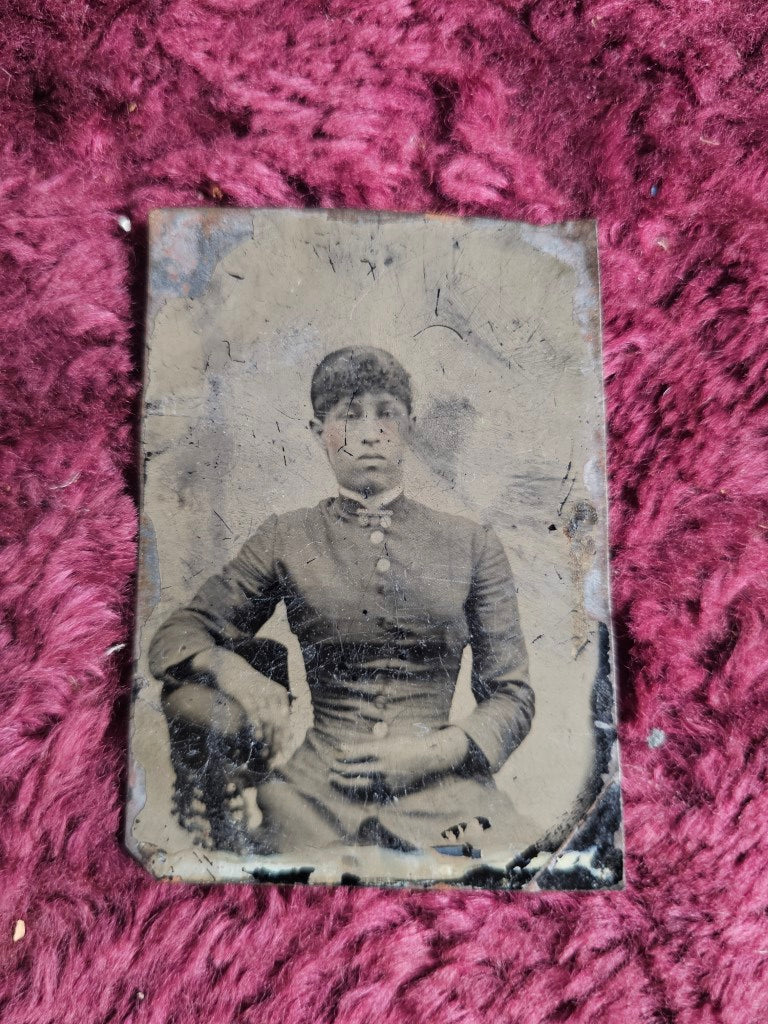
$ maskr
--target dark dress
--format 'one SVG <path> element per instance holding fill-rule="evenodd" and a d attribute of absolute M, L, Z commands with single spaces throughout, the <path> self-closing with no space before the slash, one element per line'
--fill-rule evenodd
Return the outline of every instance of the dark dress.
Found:
<path fill-rule="evenodd" d="M 264 848 L 279 852 L 327 844 L 371 842 L 403 849 L 439 847 L 446 843 L 445 831 L 478 817 L 491 826 L 487 840 L 514 847 L 522 824 L 509 798 L 497 789 L 492 777 L 528 733 L 534 707 L 513 579 L 505 552 L 492 529 L 432 509 L 401 495 L 386 509 L 383 518 L 369 519 L 351 498 L 328 498 L 314 507 L 269 517 L 222 572 L 210 578 L 188 605 L 171 615 L 155 634 L 149 651 L 150 669 L 159 679 L 178 679 L 177 667 L 215 644 L 236 650 L 254 636 L 282 600 L 303 653 L 315 721 L 295 754 L 259 787 Z M 345 744 L 369 736 L 396 736 L 407 744 L 447 725 L 462 655 L 468 644 L 472 653 L 472 690 L 478 706 L 457 725 L 471 741 L 466 762 L 454 771 L 428 776 L 405 792 L 377 791 L 356 797 L 342 794 L 329 781 L 329 767 Z"/>

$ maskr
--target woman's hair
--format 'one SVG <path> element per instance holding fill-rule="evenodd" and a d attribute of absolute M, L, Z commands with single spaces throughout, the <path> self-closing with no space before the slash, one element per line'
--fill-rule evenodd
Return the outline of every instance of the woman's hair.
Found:
<path fill-rule="evenodd" d="M 393 355 L 380 348 L 365 346 L 340 348 L 324 357 L 315 369 L 311 384 L 311 401 L 315 417 L 322 421 L 330 409 L 342 399 L 349 399 L 354 395 L 374 391 L 384 391 L 401 400 L 411 414 L 412 398 L 410 375 Z"/>

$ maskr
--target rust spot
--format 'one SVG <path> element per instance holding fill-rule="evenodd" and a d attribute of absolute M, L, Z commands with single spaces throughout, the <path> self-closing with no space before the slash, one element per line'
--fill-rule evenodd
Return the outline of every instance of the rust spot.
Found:
<path fill-rule="evenodd" d="M 568 522 L 564 528 L 564 534 L 572 541 L 583 527 L 590 527 L 596 525 L 598 521 L 598 517 L 597 512 L 593 505 L 588 500 L 580 500 L 576 505 Z"/>

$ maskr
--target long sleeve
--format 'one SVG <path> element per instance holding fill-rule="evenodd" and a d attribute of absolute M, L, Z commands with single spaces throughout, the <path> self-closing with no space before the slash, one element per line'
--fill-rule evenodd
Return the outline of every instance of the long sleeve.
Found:
<path fill-rule="evenodd" d="M 239 653 L 246 653 L 255 632 L 270 618 L 281 597 L 275 570 L 275 538 L 277 517 L 273 515 L 268 518 L 221 573 L 209 578 L 189 604 L 172 613 L 155 634 L 149 647 L 149 665 L 151 673 L 157 678 L 167 678 L 174 667 L 215 646 L 222 646 Z"/>
<path fill-rule="evenodd" d="M 534 694 L 528 683 L 528 660 L 520 625 L 514 581 L 506 554 L 498 538 L 491 529 L 485 528 L 481 550 L 475 563 L 466 610 L 472 653 L 472 691 L 478 704 L 470 715 L 458 724 L 485 757 L 492 772 L 498 771 L 529 731 L 534 712 Z"/>

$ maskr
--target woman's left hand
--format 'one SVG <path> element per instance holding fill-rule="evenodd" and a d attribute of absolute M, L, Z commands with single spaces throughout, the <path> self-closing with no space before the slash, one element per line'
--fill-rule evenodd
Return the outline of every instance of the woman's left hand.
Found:
<path fill-rule="evenodd" d="M 401 735 L 379 739 L 375 737 L 344 746 L 331 770 L 331 783 L 338 789 L 351 795 L 368 794 L 380 789 L 390 793 L 403 792 L 415 787 L 428 777 L 453 770 L 465 759 L 469 748 L 468 737 L 459 728 L 452 726 L 432 732 L 421 738 L 413 738 Z"/>

